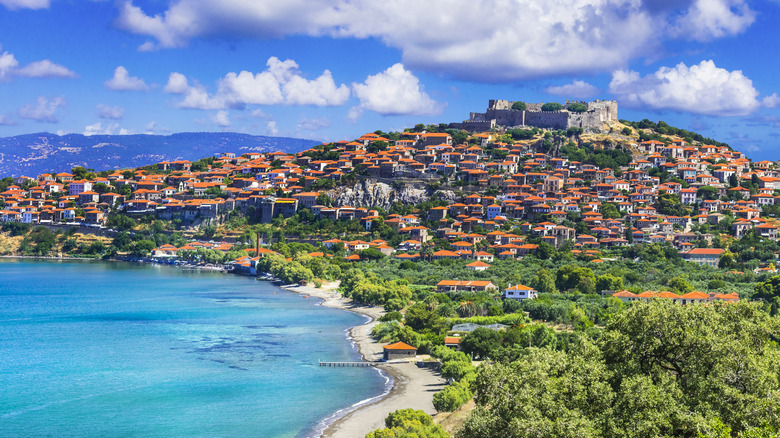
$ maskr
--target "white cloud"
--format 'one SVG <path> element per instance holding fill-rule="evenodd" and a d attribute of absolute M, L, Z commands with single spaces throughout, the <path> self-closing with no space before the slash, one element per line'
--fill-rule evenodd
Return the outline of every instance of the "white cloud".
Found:
<path fill-rule="evenodd" d="M 750 9 L 744 0 L 695 0 L 685 14 L 675 21 L 670 32 L 675 35 L 701 41 L 707 41 L 717 38 L 741 33 L 755 21 L 755 12 Z"/>
<path fill-rule="evenodd" d="M 750 113 L 759 107 L 758 94 L 751 81 L 738 70 L 730 72 L 724 69 L 716 67 L 713 61 L 709 60 L 689 67 L 682 63 L 673 68 L 662 67 L 654 73 L 643 77 L 637 72 L 620 70 L 613 73 L 608 90 L 617 97 L 621 104 L 631 107 L 645 107 L 658 110 L 670 110 L 717 116 L 742 115 Z"/>
<path fill-rule="evenodd" d="M 220 110 L 209 118 L 216 124 L 221 127 L 229 127 L 231 124 L 229 117 L 228 112 L 224 110 Z"/>
<path fill-rule="evenodd" d="M 279 132 L 278 125 L 277 127 L 277 122 L 272 120 L 267 122 L 266 127 L 267 134 L 273 136 L 277 135 Z"/>
<path fill-rule="evenodd" d="M 42 9 L 47 8 L 51 5 L 49 0 L 0 0 L 0 4 L 11 10 L 24 9 Z"/>
<path fill-rule="evenodd" d="M 53 123 L 57 123 L 59 119 L 56 113 L 59 108 L 65 106 L 66 102 L 64 96 L 56 97 L 50 100 L 43 96 L 39 96 L 35 102 L 24 106 L 18 110 L 19 117 L 26 119 L 34 120 L 40 122 Z"/>
<path fill-rule="evenodd" d="M 168 81 L 164 88 L 164 92 L 175 94 L 182 94 L 186 93 L 189 88 L 188 80 L 185 75 L 175 72 L 174 72 L 169 75 Z"/>
<path fill-rule="evenodd" d="M 143 91 L 149 88 L 142 78 L 130 76 L 128 71 L 124 66 L 119 66 L 115 69 L 113 77 L 104 83 L 107 88 L 117 91 Z"/>
<path fill-rule="evenodd" d="M 774 108 L 780 105 L 780 97 L 777 93 L 773 93 L 772 95 L 767 96 L 762 99 L 762 106 L 766 107 L 767 108 Z"/>
<path fill-rule="evenodd" d="M 146 125 L 144 129 L 144 133 L 148 135 L 152 135 L 155 134 L 157 123 L 156 121 L 151 121 Z"/>
<path fill-rule="evenodd" d="M 16 122 L 10 115 L 6 114 L 0 114 L 0 126 L 13 126 L 17 124 Z"/>
<path fill-rule="evenodd" d="M 98 104 L 96 110 L 97 108 L 97 114 L 100 118 L 107 119 L 119 120 L 123 118 L 125 110 L 124 108 L 117 106 L 110 106 L 102 104 Z"/>
<path fill-rule="evenodd" d="M 306 118 L 302 118 L 297 125 L 297 130 L 315 131 L 327 128 L 331 126 L 331 123 L 329 119 L 325 117 L 320 118 L 314 118 L 310 119 Z"/>
<path fill-rule="evenodd" d="M 180 108 L 205 109 L 242 109 L 247 105 L 273 105 L 277 104 L 298 105 L 333 106 L 342 105 L 349 98 L 350 90 L 345 84 L 336 85 L 330 72 L 326 70 L 316 79 L 308 80 L 301 76 L 296 62 L 290 59 L 282 61 L 275 57 L 267 59 L 267 69 L 256 74 L 248 71 L 230 72 L 217 82 L 217 92 L 211 96 L 204 86 L 197 83 L 190 85 L 185 75 L 175 72 L 170 74 L 168 82 L 164 88 L 166 92 L 183 96 L 176 106 Z"/>
<path fill-rule="evenodd" d="M 33 62 L 21 68 L 18 67 L 19 63 L 13 54 L 4 50 L 0 55 L 0 81 L 5 81 L 10 80 L 16 76 L 20 76 L 38 78 L 75 78 L 79 76 L 76 73 L 61 65 L 54 63 L 47 59 Z"/>
<path fill-rule="evenodd" d="M 47 59 L 45 60 L 33 62 L 18 70 L 16 74 L 20 76 L 40 78 L 76 78 L 78 75 L 64 66 L 54 63 Z"/>
<path fill-rule="evenodd" d="M 285 98 L 287 104 L 296 105 L 335 106 L 342 105 L 349 98 L 350 92 L 349 88 L 343 84 L 337 87 L 330 71 L 325 70 L 321 76 L 314 80 L 309 81 L 298 75 L 293 76 L 283 87 Z"/>
<path fill-rule="evenodd" d="M 586 98 L 594 96 L 598 94 L 600 90 L 596 87 L 590 84 L 580 80 L 575 80 L 571 83 L 559 86 L 549 86 L 544 89 L 544 91 L 551 94 L 573 98 Z"/>
<path fill-rule="evenodd" d="M 439 103 L 430 98 L 423 90 L 417 78 L 401 64 L 397 63 L 383 72 L 368 76 L 364 83 L 353 83 L 352 87 L 355 94 L 360 100 L 360 109 L 370 110 L 383 115 L 435 115 L 441 113 L 445 105 Z"/>
<path fill-rule="evenodd" d="M 119 127 L 118 123 L 112 123 L 108 124 L 104 127 L 101 121 L 94 124 L 86 126 L 83 135 L 87 136 L 96 135 L 111 135 L 118 131 Z"/>
<path fill-rule="evenodd" d="M 339 38 L 374 38 L 402 51 L 404 65 L 416 69 L 420 68 L 479 81 L 505 81 L 549 75 L 609 71 L 622 67 L 631 59 L 645 55 L 655 55 L 660 45 L 671 40 L 708 40 L 742 33 L 755 19 L 755 12 L 750 9 L 746 0 L 484 0 L 477 3 L 446 0 L 397 0 L 392 2 L 369 0 L 288 0 L 281 2 L 256 2 L 245 0 L 170 0 L 168 9 L 159 14 L 149 15 L 130 0 L 121 0 L 116 25 L 130 32 L 154 38 L 141 45 L 140 50 L 185 47 L 192 38 L 218 36 L 251 37 L 260 39 L 279 38 L 291 35 L 325 36 Z"/>
<path fill-rule="evenodd" d="M 15 72 L 18 62 L 13 54 L 12 54 L 5 51 L 0 54 L 0 81 L 9 80 Z"/>

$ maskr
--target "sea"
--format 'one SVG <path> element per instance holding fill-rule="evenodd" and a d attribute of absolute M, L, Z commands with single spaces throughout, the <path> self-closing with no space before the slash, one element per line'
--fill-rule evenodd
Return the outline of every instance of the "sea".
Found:
<path fill-rule="evenodd" d="M 0 259 L 0 437 L 317 437 L 327 424 L 341 415 L 383 394 L 389 388 L 388 378 L 375 368 L 319 368 L 318 361 L 355 361 L 361 358 L 348 338 L 347 329 L 365 322 L 365 317 L 350 312 L 319 306 L 319 302 L 251 278 L 203 271 L 184 271 L 175 267 L 132 263 Z"/>

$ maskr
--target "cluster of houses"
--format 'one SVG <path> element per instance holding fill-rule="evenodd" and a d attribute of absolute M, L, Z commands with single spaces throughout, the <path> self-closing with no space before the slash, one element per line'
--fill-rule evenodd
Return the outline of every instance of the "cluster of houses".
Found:
<path fill-rule="evenodd" d="M 532 236 L 557 248 L 570 241 L 576 253 L 598 257 L 598 250 L 645 242 L 669 242 L 687 258 L 701 264 L 716 264 L 721 251 L 709 248 L 712 235 L 690 232 L 694 224 L 716 225 L 729 216 L 734 217 L 730 231 L 739 238 L 752 229 L 763 238 L 778 239 L 778 227 L 761 215 L 761 207 L 780 203 L 780 171 L 774 162 L 753 162 L 726 147 L 688 145 L 682 139 L 668 142 L 648 141 L 632 146 L 641 153 L 619 172 L 535 151 L 532 142 L 496 143 L 491 133 L 474 134 L 466 144 L 454 144 L 451 134 L 405 132 L 395 142 L 371 132 L 357 139 L 325 145 L 330 160 L 318 160 L 324 151 L 316 148 L 296 154 L 270 153 L 222 154 L 203 170 L 194 171 L 192 162 L 185 160 L 157 163 L 157 171 L 119 171 L 87 180 L 65 173 L 16 178 L 15 184 L 1 193 L 0 220 L 38 224 L 59 223 L 104 224 L 109 211 L 120 211 L 130 216 L 153 215 L 165 219 L 217 218 L 232 210 L 240 210 L 268 222 L 279 216 L 288 217 L 304 207 L 317 216 L 334 220 L 357 220 L 369 232 L 380 217 L 376 209 L 343 205 L 321 205 L 321 185 L 329 179 L 334 185 L 351 172 L 375 178 L 412 177 L 434 180 L 447 175 L 465 183 L 465 196 L 446 206 L 432 208 L 424 215 L 389 215 L 380 218 L 406 238 L 393 248 L 384 241 L 344 241 L 333 238 L 322 243 L 329 249 L 346 248 L 353 260 L 359 260 L 358 251 L 372 247 L 387 255 L 406 260 L 470 259 L 469 269 L 486 270 L 494 259 L 519 258 L 538 250 L 538 245 L 527 241 Z M 674 216 L 657 212 L 657 199 L 664 192 L 678 195 L 682 204 L 694 207 L 690 215 Z M 435 237 L 449 240 L 451 247 L 426 254 L 426 243 Z M 649 171 L 660 168 L 686 182 L 663 182 Z M 728 184 L 735 181 L 759 182 L 757 192 Z M 622 217 L 603 217 L 606 202 L 614 206 Z M 574 218 L 588 229 L 565 227 L 563 221 Z M 700 197 L 699 187 L 714 187 L 715 196 Z"/>

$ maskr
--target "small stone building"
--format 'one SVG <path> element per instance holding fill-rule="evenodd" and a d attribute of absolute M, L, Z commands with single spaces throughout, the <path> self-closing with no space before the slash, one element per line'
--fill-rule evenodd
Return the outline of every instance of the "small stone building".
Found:
<path fill-rule="evenodd" d="M 406 359 L 415 357 L 417 353 L 417 349 L 416 348 L 405 343 L 399 341 L 399 342 L 384 346 L 384 360 Z"/>

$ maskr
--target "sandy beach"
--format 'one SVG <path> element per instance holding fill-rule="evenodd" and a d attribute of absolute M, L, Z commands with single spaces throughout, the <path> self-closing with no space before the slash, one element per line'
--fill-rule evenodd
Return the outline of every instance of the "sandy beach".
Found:
<path fill-rule="evenodd" d="M 380 368 L 393 377 L 393 387 L 386 396 L 370 404 L 363 406 L 339 419 L 325 429 L 321 436 L 329 438 L 350 438 L 363 437 L 372 430 L 384 427 L 384 419 L 389 413 L 399 409 L 412 408 L 422 410 L 432 415 L 436 413 L 432 402 L 433 394 L 441 390 L 446 383 L 439 373 L 426 368 L 419 368 L 413 363 L 394 363 L 390 364 L 381 364 Z M 354 327 L 349 332 L 364 359 L 371 361 L 381 359 L 383 352 L 382 346 L 371 338 L 371 330 L 378 323 L 377 319 L 385 313 L 383 308 L 358 305 L 342 297 L 336 291 L 337 283 L 329 283 L 320 288 L 305 286 L 285 287 L 287 290 L 323 299 L 322 305 L 355 312 L 368 316 L 372 319 L 365 324 Z"/>

